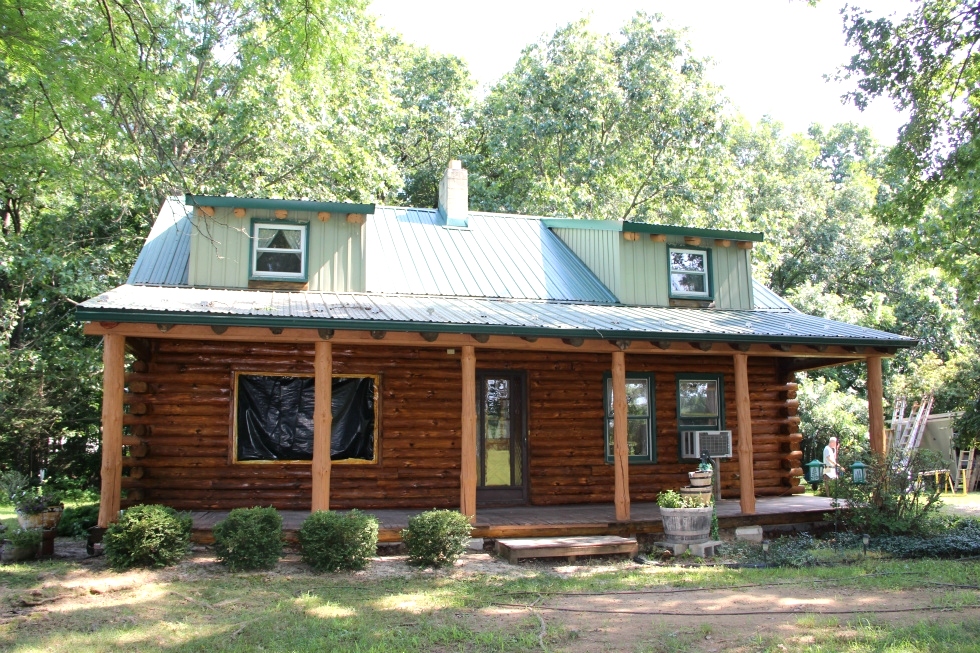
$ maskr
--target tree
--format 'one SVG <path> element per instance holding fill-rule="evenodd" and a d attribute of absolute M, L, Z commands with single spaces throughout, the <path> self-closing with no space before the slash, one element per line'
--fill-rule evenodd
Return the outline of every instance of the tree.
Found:
<path fill-rule="evenodd" d="M 847 42 L 858 47 L 858 52 L 844 69 L 844 76 L 857 79 L 857 89 L 849 97 L 862 109 L 873 97 L 889 96 L 899 108 L 909 112 L 909 121 L 901 128 L 897 144 L 887 156 L 889 189 L 882 207 L 889 220 L 910 230 L 917 254 L 928 256 L 954 277 L 974 303 L 980 295 L 980 235 L 974 225 L 980 202 L 980 106 L 977 102 L 980 80 L 980 6 L 966 0 L 920 0 L 913 12 L 900 20 L 888 17 L 875 19 L 855 8 L 845 14 Z"/>
<path fill-rule="evenodd" d="M 701 198 L 711 191 L 708 169 L 713 149 L 720 146 L 721 97 L 703 78 L 704 64 L 691 55 L 678 32 L 658 26 L 657 18 L 639 14 L 623 28 L 619 39 L 592 33 L 584 20 L 558 29 L 550 40 L 527 47 L 512 71 L 493 87 L 479 109 L 473 152 L 468 158 L 472 202 L 483 209 L 602 219 L 626 219 L 668 222 L 705 220 Z"/>

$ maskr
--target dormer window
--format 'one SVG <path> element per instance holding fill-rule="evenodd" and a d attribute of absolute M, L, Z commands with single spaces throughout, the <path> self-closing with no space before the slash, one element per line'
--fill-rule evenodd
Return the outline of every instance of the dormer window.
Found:
<path fill-rule="evenodd" d="M 707 299 L 711 297 L 710 275 L 710 258 L 708 250 L 687 248 L 677 248 L 671 247 L 668 252 L 669 262 L 670 296 L 681 298 L 703 298 Z"/>
<path fill-rule="evenodd" d="M 253 222 L 252 227 L 251 278 L 262 280 L 307 281 L 308 225 L 299 223 L 261 222 Z"/>

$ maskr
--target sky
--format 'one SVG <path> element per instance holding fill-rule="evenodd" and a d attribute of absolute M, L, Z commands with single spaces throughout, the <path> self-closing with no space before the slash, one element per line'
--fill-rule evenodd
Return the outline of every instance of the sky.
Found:
<path fill-rule="evenodd" d="M 878 99 L 864 113 L 840 99 L 854 83 L 827 81 L 854 52 L 845 46 L 840 9 L 847 3 L 836 0 L 821 0 L 815 8 L 800 0 L 563 0 L 559 2 L 500 0 L 477 2 L 462 0 L 371 0 L 370 9 L 384 26 L 403 35 L 406 40 L 463 59 L 484 91 L 511 68 L 526 45 L 551 35 L 558 27 L 587 16 L 596 32 L 615 33 L 638 11 L 662 14 L 666 25 L 686 29 L 695 56 L 710 59 L 709 80 L 721 86 L 735 109 L 754 122 L 767 115 L 782 123 L 788 131 L 803 132 L 813 123 L 855 122 L 867 126 L 882 144 L 893 144 L 904 119 L 888 99 Z M 905 15 L 913 8 L 908 0 L 851 0 L 852 4 L 871 11 L 872 16 Z"/>

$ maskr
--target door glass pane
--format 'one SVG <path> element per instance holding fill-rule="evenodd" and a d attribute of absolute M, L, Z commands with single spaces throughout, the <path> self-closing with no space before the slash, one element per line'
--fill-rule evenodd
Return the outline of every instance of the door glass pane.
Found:
<path fill-rule="evenodd" d="M 481 486 L 510 486 L 515 484 L 512 478 L 511 437 L 512 430 L 511 419 L 511 384 L 509 379 L 487 379 L 483 395 L 483 421 L 482 425 L 484 457 L 482 462 L 483 476 Z"/>

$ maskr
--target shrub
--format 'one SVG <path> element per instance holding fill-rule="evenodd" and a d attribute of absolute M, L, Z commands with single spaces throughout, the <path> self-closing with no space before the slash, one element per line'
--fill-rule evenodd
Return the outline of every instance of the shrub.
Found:
<path fill-rule="evenodd" d="M 15 548 L 31 548 L 36 549 L 40 546 L 42 539 L 42 533 L 40 528 L 18 528 L 10 533 L 7 538 Z"/>
<path fill-rule="evenodd" d="M 29 478 L 23 474 L 15 470 L 10 470 L 0 474 L 0 502 L 7 503 L 13 503 L 17 497 L 29 487 Z"/>
<path fill-rule="evenodd" d="M 960 519 L 949 523 L 933 522 L 938 531 L 935 535 L 924 537 L 901 535 L 876 537 L 871 540 L 870 548 L 900 558 L 950 558 L 980 555 L 980 521 L 973 519 Z"/>
<path fill-rule="evenodd" d="M 186 554 L 189 546 L 192 523 L 190 515 L 186 513 L 179 513 L 171 508 L 159 505 L 141 505 L 126 510 L 118 522 L 109 527 L 103 537 L 104 552 L 109 564 L 116 568 L 163 566 L 175 564 Z"/>
<path fill-rule="evenodd" d="M 401 531 L 401 537 L 408 550 L 408 562 L 413 565 L 440 567 L 453 564 L 464 552 L 469 541 L 472 528 L 466 516 L 456 511 L 446 510 L 430 510 L 411 517 L 407 528 Z"/>
<path fill-rule="evenodd" d="M 660 508 L 666 508 L 670 509 L 679 508 L 697 508 L 710 507 L 712 504 L 712 495 L 708 493 L 690 494 L 681 494 L 673 490 L 668 490 L 658 494 L 657 499 L 657 503 Z"/>
<path fill-rule="evenodd" d="M 62 537 L 83 538 L 87 536 L 89 528 L 96 525 L 98 520 L 99 504 L 91 504 L 74 507 L 65 508 L 57 529 L 57 534 Z"/>
<path fill-rule="evenodd" d="M 260 569 L 269 569 L 275 566 L 282 554 L 282 518 L 276 509 L 272 507 L 234 508 L 227 517 L 214 527 L 215 549 L 218 559 L 233 571 Z"/>
<path fill-rule="evenodd" d="M 920 481 L 919 473 L 946 467 L 938 453 L 922 449 L 917 449 L 910 452 L 892 451 L 886 456 L 876 456 L 867 469 L 867 484 L 855 485 L 846 471 L 848 463 L 843 461 L 843 470 L 832 491 L 845 503 L 847 510 L 843 516 L 849 530 L 872 535 L 914 535 L 924 533 L 940 506 L 941 486 Z"/>
<path fill-rule="evenodd" d="M 302 559 L 317 572 L 364 569 L 368 560 L 376 554 L 378 535 L 378 520 L 373 516 L 354 509 L 346 513 L 327 511 L 314 512 L 303 523 L 299 532 Z"/>

